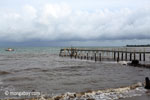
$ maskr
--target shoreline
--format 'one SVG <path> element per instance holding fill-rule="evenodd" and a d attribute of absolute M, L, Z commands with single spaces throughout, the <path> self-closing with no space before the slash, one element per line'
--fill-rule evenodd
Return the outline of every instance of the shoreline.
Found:
<path fill-rule="evenodd" d="M 134 84 L 130 86 L 123 87 L 117 88 L 113 88 L 101 90 L 94 90 L 96 91 L 91 90 L 83 92 L 72 93 L 68 92 L 67 92 L 63 94 L 50 97 L 42 96 L 41 96 L 34 98 L 20 98 L 12 99 L 8 97 L 5 99 L 0 99 L 1 100 L 72 100 L 76 99 L 81 100 L 85 99 L 86 100 L 104 100 L 102 99 L 109 100 L 115 100 L 113 99 L 118 100 L 138 100 L 135 98 L 139 98 L 140 95 L 140 98 L 146 98 L 141 100 L 148 100 L 149 97 L 150 99 L 150 95 L 148 96 L 146 95 L 147 91 L 143 86 L 145 84 L 139 83 L 136 84 Z M 137 99 L 140 100 L 142 99 Z"/>

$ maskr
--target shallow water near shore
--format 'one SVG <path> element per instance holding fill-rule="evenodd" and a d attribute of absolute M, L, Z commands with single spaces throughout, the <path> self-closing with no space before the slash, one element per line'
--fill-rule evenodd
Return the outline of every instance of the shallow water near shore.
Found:
<path fill-rule="evenodd" d="M 98 62 L 83 60 L 75 59 L 71 59 L 67 57 L 59 57 L 59 52 L 60 48 L 44 47 L 37 47 L 33 48 L 15 48 L 15 52 L 6 52 L 4 48 L 0 48 L 0 98 L 5 98 L 9 97 L 5 95 L 5 91 L 23 92 L 24 91 L 29 92 L 34 91 L 39 92 L 42 94 L 49 96 L 57 95 L 68 92 L 81 92 L 91 90 L 98 90 L 112 88 L 116 88 L 124 86 L 128 86 L 134 84 L 138 82 L 144 82 L 144 78 L 148 76 L 150 76 L 150 69 L 134 67 L 129 66 L 125 66 L 115 62 L 110 62 L 104 61 L 106 62 Z M 10 97 L 14 97 L 15 96 L 11 96 Z M 20 97 L 23 98 L 25 97 Z"/>

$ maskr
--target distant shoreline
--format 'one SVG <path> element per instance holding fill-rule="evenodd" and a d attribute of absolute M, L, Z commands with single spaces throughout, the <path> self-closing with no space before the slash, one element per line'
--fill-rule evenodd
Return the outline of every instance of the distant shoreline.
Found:
<path fill-rule="evenodd" d="M 148 45 L 126 45 L 126 47 L 150 47 L 150 44 L 146 44 Z"/>

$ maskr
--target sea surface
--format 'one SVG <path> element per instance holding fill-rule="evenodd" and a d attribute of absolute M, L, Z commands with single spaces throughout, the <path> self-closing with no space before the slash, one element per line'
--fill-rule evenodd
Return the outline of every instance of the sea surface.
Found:
<path fill-rule="evenodd" d="M 149 76 L 150 78 L 150 69 L 127 66 L 113 61 L 107 61 L 97 62 L 88 60 L 72 59 L 68 58 L 70 57 L 59 57 L 59 52 L 61 48 L 59 47 L 24 47 L 26 48 L 21 47 L 14 48 L 15 50 L 16 51 L 10 52 L 4 50 L 8 48 L 0 48 L 0 99 L 9 98 L 31 98 L 27 96 L 26 97 L 22 96 L 14 96 L 6 95 L 5 93 L 6 91 L 11 92 L 39 92 L 43 95 L 48 96 L 52 96 L 59 95 L 63 93 L 67 93 L 82 92 L 91 90 L 96 91 L 94 90 L 99 90 L 111 88 L 117 88 L 125 86 L 129 86 L 133 84 L 135 84 L 139 82 L 144 82 L 145 78 L 145 77 Z M 143 91 L 140 93 L 143 94 Z M 149 48 L 146 49 L 149 50 Z M 104 99 L 107 100 L 107 98 Z"/>

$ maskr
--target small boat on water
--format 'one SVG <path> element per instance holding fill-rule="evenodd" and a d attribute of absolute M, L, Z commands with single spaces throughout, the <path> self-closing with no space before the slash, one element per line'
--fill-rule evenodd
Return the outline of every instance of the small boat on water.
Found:
<path fill-rule="evenodd" d="M 4 51 L 14 51 L 14 49 L 10 48 L 9 48 Z"/>

